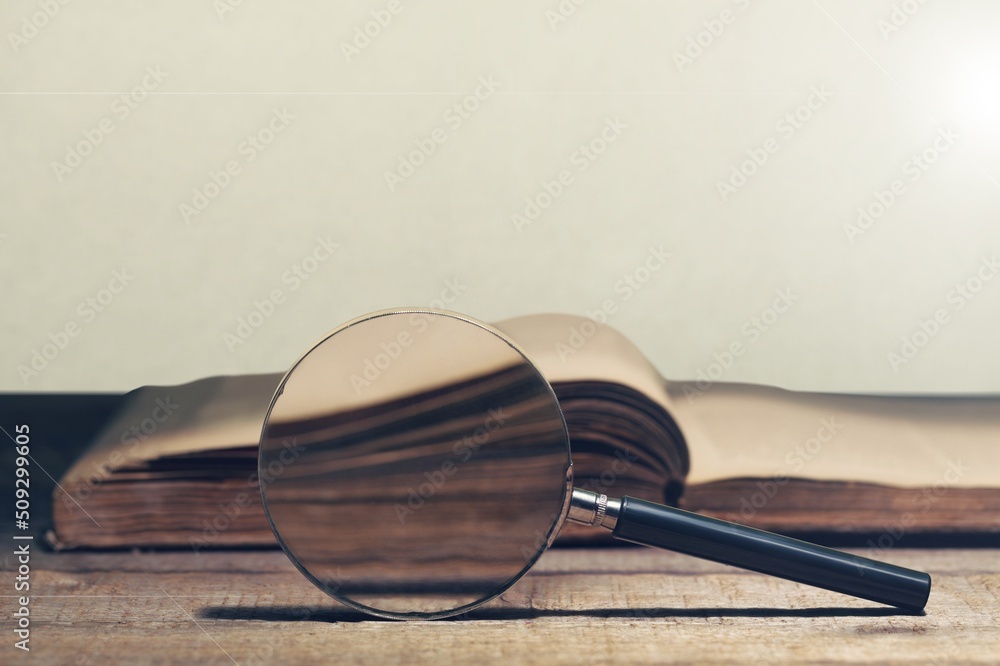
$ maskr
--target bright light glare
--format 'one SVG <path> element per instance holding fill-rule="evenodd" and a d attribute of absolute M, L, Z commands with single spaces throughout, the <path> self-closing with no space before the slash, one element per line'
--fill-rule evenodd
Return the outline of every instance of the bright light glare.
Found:
<path fill-rule="evenodd" d="M 950 99 L 946 101 L 949 117 L 954 119 L 960 133 L 979 139 L 1000 139 L 1000 53 L 988 53 L 958 62 L 952 70 L 952 85 L 950 89 Z"/>

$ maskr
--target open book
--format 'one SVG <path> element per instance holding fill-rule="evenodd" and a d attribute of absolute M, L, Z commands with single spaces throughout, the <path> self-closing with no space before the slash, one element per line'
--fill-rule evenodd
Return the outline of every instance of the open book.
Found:
<path fill-rule="evenodd" d="M 778 532 L 869 534 L 882 549 L 914 534 L 1000 533 L 1000 397 L 892 397 L 797 393 L 769 387 L 718 383 L 665 381 L 628 339 L 609 327 L 567 315 L 531 315 L 494 324 L 517 342 L 552 384 L 564 413 L 571 438 L 575 486 L 614 496 L 631 495 Z M 140 388 L 129 394 L 121 411 L 102 429 L 89 449 L 64 475 L 54 495 L 52 543 L 58 548 L 159 546 L 200 548 L 276 545 L 261 506 L 257 477 L 257 445 L 265 415 L 281 374 L 213 377 L 180 386 Z M 599 532 L 567 525 L 559 539 L 602 538 Z"/>

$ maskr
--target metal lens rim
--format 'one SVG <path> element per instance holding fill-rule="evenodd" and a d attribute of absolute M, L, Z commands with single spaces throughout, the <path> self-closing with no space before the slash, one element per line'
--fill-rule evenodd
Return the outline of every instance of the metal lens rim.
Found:
<path fill-rule="evenodd" d="M 564 416 L 555 393 L 552 387 L 526 353 L 509 337 L 494 327 L 470 317 L 446 310 L 426 308 L 398 308 L 378 311 L 353 319 L 332 330 L 317 341 L 298 359 L 284 375 L 271 400 L 264 419 L 259 440 L 258 461 L 258 482 L 265 515 L 277 541 L 288 558 L 305 577 L 326 594 L 347 606 L 370 615 L 389 619 L 410 620 L 430 620 L 456 616 L 478 607 L 496 598 L 512 586 L 525 575 L 555 539 L 568 514 L 572 490 L 572 465 L 569 435 Z M 339 594 L 315 576 L 300 563 L 282 537 L 269 510 L 263 472 L 264 444 L 271 415 L 290 377 L 312 352 L 339 333 L 349 328 L 381 317 L 406 314 L 420 314 L 450 317 L 478 327 L 498 338 L 519 354 L 545 386 L 559 416 L 566 449 L 567 465 L 562 494 L 562 502 L 560 514 L 550 527 L 542 544 L 521 570 L 482 598 L 456 608 L 434 612 L 393 612 L 371 607 Z"/>

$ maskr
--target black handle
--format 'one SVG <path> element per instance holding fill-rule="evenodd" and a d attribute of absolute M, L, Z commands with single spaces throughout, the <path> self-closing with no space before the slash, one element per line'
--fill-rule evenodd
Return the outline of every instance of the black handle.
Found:
<path fill-rule="evenodd" d="M 679 552 L 914 611 L 923 610 L 929 595 L 931 580 L 928 574 L 860 557 L 779 535 L 629 497 L 623 497 L 613 536 L 619 539 Z"/>

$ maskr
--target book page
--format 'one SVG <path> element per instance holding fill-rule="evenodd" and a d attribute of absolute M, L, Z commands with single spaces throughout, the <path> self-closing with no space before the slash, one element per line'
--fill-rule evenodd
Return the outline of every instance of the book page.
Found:
<path fill-rule="evenodd" d="M 588 319 L 569 315 L 529 315 L 499 322 L 494 326 L 514 339 L 550 382 L 605 381 L 638 389 L 675 418 L 690 451 L 691 467 L 688 484 L 740 477 L 797 477 L 824 480 L 857 481 L 906 487 L 1000 487 L 1000 397 L 890 397 L 800 393 L 769 387 L 718 383 L 692 393 L 694 383 L 666 382 L 632 343 L 611 327 L 598 325 Z M 93 447 L 72 467 L 66 479 L 93 473 L 93 468 L 113 469 L 166 456 L 256 445 L 266 410 L 282 375 L 276 374 L 214 377 L 179 386 L 138 388 L 97 438 Z"/>
<path fill-rule="evenodd" d="M 894 397 L 799 393 L 770 387 L 716 383 L 697 395 L 690 391 L 693 383 L 670 382 L 671 408 L 693 454 L 689 485 L 734 477 L 782 478 L 797 477 L 821 480 L 846 480 L 904 487 L 1000 487 L 1000 397 Z"/>
<path fill-rule="evenodd" d="M 620 383 L 641 391 L 672 414 L 685 438 L 692 462 L 688 485 L 738 477 L 797 477 L 820 480 L 865 482 L 902 487 L 1000 487 L 1000 396 L 940 397 L 901 397 L 800 393 L 772 387 L 717 383 L 700 390 L 695 382 L 667 382 L 627 338 L 610 327 L 598 325 L 586 318 L 565 315 L 530 315 L 496 323 L 523 347 L 550 382 L 596 380 Z"/>
<path fill-rule="evenodd" d="M 212 377 L 177 386 L 148 386 L 137 389 L 124 399 L 122 411 L 115 415 L 96 437 L 94 443 L 66 474 L 67 485 L 98 473 L 104 477 L 111 471 L 163 457 L 257 445 L 266 413 L 283 373 L 253 375 Z M 571 328 L 582 325 L 595 326 L 589 319 L 565 315 L 531 315 L 501 322 L 495 326 L 513 338 L 549 381 L 604 380 L 631 386 L 666 408 L 667 394 L 659 375 L 633 345 L 613 328 L 601 327 L 578 348 L 573 348 L 561 359 L 556 344 L 571 335 Z M 471 354 L 476 350 L 466 349 L 462 353 Z"/>
<path fill-rule="evenodd" d="M 499 322 L 493 325 L 508 335 L 520 346 L 549 382 L 602 381 L 621 384 L 640 391 L 669 412 L 672 399 L 668 394 L 662 378 L 657 371 L 630 340 L 613 328 L 596 324 L 590 319 L 571 315 L 541 314 L 518 317 Z"/>
<path fill-rule="evenodd" d="M 64 486 L 95 476 L 102 478 L 111 471 L 168 456 L 255 445 L 259 440 L 264 418 L 271 399 L 283 375 L 278 373 L 253 375 L 212 377 L 177 386 L 147 386 L 132 391 L 123 401 L 123 409 L 114 416 L 95 438 L 94 443 L 72 467 L 63 480 Z"/>

